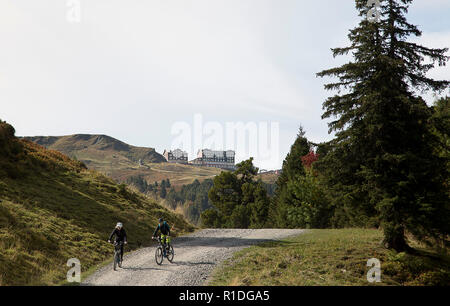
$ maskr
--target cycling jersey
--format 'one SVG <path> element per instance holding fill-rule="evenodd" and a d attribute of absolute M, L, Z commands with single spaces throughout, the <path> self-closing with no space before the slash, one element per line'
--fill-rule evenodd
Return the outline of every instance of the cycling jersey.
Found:
<path fill-rule="evenodd" d="M 155 230 L 153 234 L 153 237 L 155 237 L 159 231 L 164 235 L 170 235 L 170 227 L 167 222 L 164 221 L 162 225 L 158 224 L 158 225 Z"/>
<path fill-rule="evenodd" d="M 111 234 L 108 240 L 111 240 L 114 235 L 115 237 L 115 241 L 117 242 L 124 241 L 122 242 L 127 242 L 127 236 L 125 231 L 124 228 L 119 229 L 115 228 Z"/>

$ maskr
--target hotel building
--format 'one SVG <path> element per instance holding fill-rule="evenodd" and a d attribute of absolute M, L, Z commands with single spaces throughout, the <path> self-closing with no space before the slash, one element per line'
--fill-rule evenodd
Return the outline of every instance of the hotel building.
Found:
<path fill-rule="evenodd" d="M 171 151 L 173 150 L 168 151 L 166 150 L 165 149 L 163 155 L 167 161 L 167 162 L 172 163 L 176 163 L 187 164 L 188 162 L 188 153 L 179 149 L 175 149 L 175 150 Z"/>
<path fill-rule="evenodd" d="M 235 163 L 235 152 L 231 150 L 223 151 L 215 151 L 207 149 L 203 149 L 198 151 L 197 158 L 191 161 L 190 160 L 190 164 L 197 166 L 212 167 L 230 170 L 236 170 Z"/>

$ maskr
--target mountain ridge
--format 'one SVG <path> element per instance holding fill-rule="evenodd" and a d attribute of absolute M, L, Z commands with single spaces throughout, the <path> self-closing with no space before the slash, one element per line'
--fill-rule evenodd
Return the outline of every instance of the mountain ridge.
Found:
<path fill-rule="evenodd" d="M 107 135 L 101 134 L 79 134 L 60 136 L 25 136 L 23 138 L 43 146 L 49 149 L 58 151 L 72 158 L 83 162 L 89 169 L 93 169 L 102 173 L 112 178 L 117 182 L 126 182 L 130 179 L 138 177 L 143 177 L 149 185 L 169 178 L 171 183 L 178 191 L 184 185 L 192 184 L 196 179 L 201 182 L 205 179 L 212 179 L 223 170 L 211 167 L 204 167 L 172 163 L 168 163 L 162 155 L 156 152 L 154 148 L 132 146 L 124 142 Z M 264 181 L 272 184 L 276 181 L 277 174 L 270 172 L 259 174 Z"/>
<path fill-rule="evenodd" d="M 138 163 L 140 159 L 142 162 L 157 163 L 165 162 L 165 158 L 153 148 L 149 147 L 141 147 L 130 145 L 113 137 L 103 134 L 71 134 L 73 135 L 55 136 L 25 136 L 22 138 L 32 141 L 49 149 L 56 150 L 67 155 L 89 163 L 93 161 L 98 157 L 109 159 L 123 158 L 122 162 L 127 162 L 133 164 Z"/>
<path fill-rule="evenodd" d="M 117 182 L 125 182 L 129 177 L 144 176 L 149 183 L 170 178 L 174 186 L 180 187 L 184 184 L 192 183 L 196 179 L 202 180 L 206 178 L 211 178 L 220 173 L 220 169 L 177 164 L 167 162 L 164 157 L 153 148 L 133 146 L 107 135 L 101 134 L 78 134 L 59 136 L 25 136 L 22 138 L 43 146 L 49 149 L 58 151 L 72 158 L 83 162 L 88 168 L 96 170 L 112 178 Z"/>

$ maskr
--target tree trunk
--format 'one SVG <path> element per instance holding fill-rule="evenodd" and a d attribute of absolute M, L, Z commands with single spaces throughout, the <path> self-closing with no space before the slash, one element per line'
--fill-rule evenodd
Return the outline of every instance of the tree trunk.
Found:
<path fill-rule="evenodd" d="M 411 250 L 406 241 L 404 227 L 399 225 L 390 224 L 386 226 L 385 225 L 384 232 L 384 244 L 386 248 L 393 249 L 397 251 L 398 252 L 402 252 Z"/>

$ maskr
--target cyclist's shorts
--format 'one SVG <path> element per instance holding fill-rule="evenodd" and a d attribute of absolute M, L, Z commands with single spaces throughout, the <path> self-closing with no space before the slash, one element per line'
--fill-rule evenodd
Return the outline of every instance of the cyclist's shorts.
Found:
<path fill-rule="evenodd" d="M 171 237 L 170 236 L 161 234 L 161 240 L 164 244 L 165 240 L 169 245 L 171 241 Z M 167 238 L 167 242 L 166 240 Z"/>

